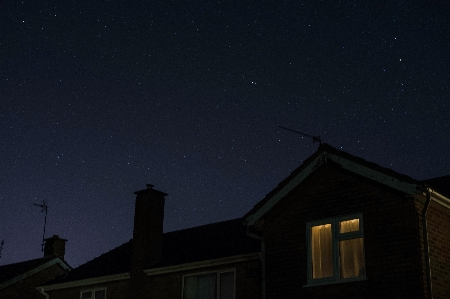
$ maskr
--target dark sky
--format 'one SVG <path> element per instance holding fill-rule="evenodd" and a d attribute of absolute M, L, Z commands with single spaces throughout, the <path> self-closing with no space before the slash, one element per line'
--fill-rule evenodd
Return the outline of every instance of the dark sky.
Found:
<path fill-rule="evenodd" d="M 32 204 L 45 202 L 49 205 L 46 238 L 56 233 L 67 240 L 66 260 L 74 267 L 129 240 L 132 236 L 135 191 L 143 189 L 148 182 L 168 194 L 165 211 L 165 232 L 242 216 L 318 148 L 309 138 L 281 129 L 280 125 L 313 135 L 320 135 L 323 142 L 416 179 L 424 179 L 450 174 L 450 21 L 450 3 L 446 1 L 397 1 L 387 0 L 351 1 L 168 1 L 4 1 L 0 5 L 0 238 L 5 240 L 0 265 L 39 257 L 45 214 Z"/>

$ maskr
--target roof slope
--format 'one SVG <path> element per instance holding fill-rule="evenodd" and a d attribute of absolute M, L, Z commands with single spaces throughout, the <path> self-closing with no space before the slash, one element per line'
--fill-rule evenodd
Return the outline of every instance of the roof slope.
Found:
<path fill-rule="evenodd" d="M 0 266 L 0 284 L 1 284 L 14 278 L 25 273 L 34 269 L 46 263 L 55 257 L 48 257 L 46 258 L 40 258 L 27 261 Z"/>
<path fill-rule="evenodd" d="M 57 257 L 53 256 L 46 257 L 30 260 L 27 261 L 0 266 L 0 289 L 4 288 L 19 281 L 28 276 L 32 275 L 49 267 L 55 264 L 59 264 L 63 269 L 69 270 L 72 268 L 64 261 Z"/>
<path fill-rule="evenodd" d="M 154 268 L 183 264 L 250 253 L 260 252 L 260 242 L 246 235 L 246 228 L 242 223 L 242 219 L 236 219 L 165 233 L 163 235 L 162 263 L 152 266 Z M 130 272 L 132 240 L 118 247 L 72 270 L 67 277 L 52 281 L 52 283 L 59 283 L 104 276 Z"/>

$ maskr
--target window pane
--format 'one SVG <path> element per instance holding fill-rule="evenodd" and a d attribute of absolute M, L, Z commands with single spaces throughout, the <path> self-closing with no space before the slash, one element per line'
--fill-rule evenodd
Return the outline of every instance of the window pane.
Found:
<path fill-rule="evenodd" d="M 359 230 L 359 219 L 350 219 L 352 220 L 342 221 L 340 223 L 340 233 L 343 233 L 357 231 Z"/>
<path fill-rule="evenodd" d="M 92 298 L 92 292 L 84 292 L 81 294 L 81 298 L 85 299 L 90 298 Z"/>
<path fill-rule="evenodd" d="M 95 291 L 95 299 L 105 299 L 105 290 L 98 290 L 100 291 Z"/>
<path fill-rule="evenodd" d="M 220 299 L 234 299 L 234 272 L 228 272 L 224 273 L 220 273 Z"/>
<path fill-rule="evenodd" d="M 208 274 L 195 276 L 191 276 L 185 277 L 183 294 L 183 298 L 188 299 L 215 299 L 216 289 L 216 281 L 217 277 L 216 273 L 211 273 L 213 274 Z"/>
<path fill-rule="evenodd" d="M 332 249 L 332 237 L 331 224 L 324 224 L 326 225 L 313 226 L 311 229 L 311 239 L 312 267 L 312 275 L 313 279 L 320 278 L 329 277 L 333 276 Z"/>
<path fill-rule="evenodd" d="M 357 238 L 355 239 L 345 240 L 339 242 L 340 268 L 340 274 L 341 278 L 355 277 L 364 275 L 364 270 L 363 247 L 363 238 Z"/>

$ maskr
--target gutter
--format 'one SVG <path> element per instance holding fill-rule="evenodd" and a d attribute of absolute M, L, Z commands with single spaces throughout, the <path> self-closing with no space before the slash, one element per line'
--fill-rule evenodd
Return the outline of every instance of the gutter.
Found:
<path fill-rule="evenodd" d="M 428 298 L 428 299 L 432 299 L 433 297 L 432 289 L 431 270 L 430 264 L 429 245 L 428 239 L 427 222 L 427 213 L 429 205 L 431 201 L 431 194 L 432 190 L 428 188 L 427 188 L 425 192 L 426 196 L 426 201 L 424 207 L 422 211 L 422 225 L 423 229 L 424 247 L 424 255 L 426 267 L 427 286 Z"/>

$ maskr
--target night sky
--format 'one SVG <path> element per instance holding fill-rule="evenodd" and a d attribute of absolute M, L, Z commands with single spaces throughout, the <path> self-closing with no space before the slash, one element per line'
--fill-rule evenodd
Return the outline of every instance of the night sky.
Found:
<path fill-rule="evenodd" d="M 243 216 L 319 147 L 310 138 L 282 129 L 279 125 L 312 135 L 319 135 L 322 141 L 349 153 L 420 180 L 450 174 L 450 1 L 399 1 L 387 0 L 351 1 L 323 0 L 297 1 L 73 1 L 2 1 L 0 5 L 0 239 L 5 241 L 0 265 L 41 257 L 44 212 L 32 204 L 45 202 L 48 206 L 46 237 L 57 234 L 66 239 L 66 260 L 73 266 L 77 266 L 129 240 L 132 236 L 135 192 L 151 182 L 158 190 L 168 193 L 165 210 L 165 232 Z"/>

